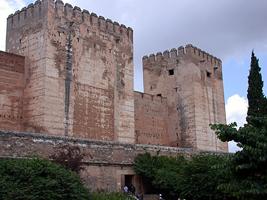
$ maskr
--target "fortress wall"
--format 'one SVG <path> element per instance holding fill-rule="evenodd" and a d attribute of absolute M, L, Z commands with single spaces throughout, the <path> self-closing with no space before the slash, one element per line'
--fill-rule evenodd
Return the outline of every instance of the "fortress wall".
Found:
<path fill-rule="evenodd" d="M 100 139 L 117 140 L 124 142 L 134 142 L 134 128 L 133 75 L 133 52 L 132 29 L 119 24 L 96 14 L 85 10 L 83 11 L 78 7 L 74 7 L 68 3 L 64 5 L 61 1 L 57 1 L 50 4 L 48 16 L 50 35 L 50 43 L 48 43 L 48 59 L 51 64 L 48 65 L 50 71 L 55 71 L 51 78 L 65 82 L 63 85 L 64 97 L 60 105 L 64 107 L 63 115 L 65 127 L 68 126 L 68 135 L 76 135 L 84 138 L 89 137 Z M 67 77 L 66 70 L 68 63 L 71 68 L 69 72 L 69 102 L 66 101 L 66 95 L 67 87 L 66 83 Z M 85 110 L 88 112 L 88 119 L 80 120 Z M 86 91 L 80 92 L 79 87 L 86 88 Z M 88 93 L 93 95 L 93 98 L 88 97 Z M 96 124 L 92 124 L 92 117 Z M 68 47 L 71 51 L 68 55 Z M 66 115 L 70 118 L 66 121 Z M 58 60 L 59 54 L 62 59 Z M 88 99 L 87 103 L 82 100 Z M 54 117 L 50 115 L 50 120 Z M 67 114 L 65 109 L 69 110 Z M 89 108 L 89 103 L 92 108 Z"/>
<path fill-rule="evenodd" d="M 21 56 L 0 51 L 0 128 L 3 130 L 8 130 L 21 131 L 22 127 L 23 115 L 22 116 L 23 106 L 22 101 L 24 81 L 24 68 L 25 58 Z"/>
<path fill-rule="evenodd" d="M 148 56 L 143 57 L 144 79 L 144 92 L 149 94 L 156 95 L 161 94 L 162 96 L 167 98 L 168 112 L 168 129 L 169 145 L 182 147 L 184 146 L 191 147 L 195 146 L 195 137 L 192 128 L 194 128 L 194 108 L 188 105 L 192 105 L 193 98 L 192 93 L 192 79 L 193 69 L 185 66 L 184 57 L 185 59 L 184 52 L 183 54 L 175 49 L 171 50 L 157 53 L 156 55 L 152 54 Z"/>
<path fill-rule="evenodd" d="M 46 127 L 44 127 L 44 119 L 45 107 L 46 105 L 44 101 L 45 92 L 45 83 L 46 51 L 47 31 L 44 30 L 47 25 L 46 17 L 48 6 L 48 2 L 45 0 L 41 1 L 37 1 L 18 11 L 8 17 L 7 22 L 6 51 L 25 56 L 25 64 L 24 79 L 25 85 L 23 99 L 23 123 L 25 130 L 43 132 L 47 132 Z"/>
<path fill-rule="evenodd" d="M 113 108 L 104 116 L 110 116 L 108 120 L 100 117 L 107 111 L 98 111 L 97 116 L 102 119 L 97 126 L 102 129 L 95 129 L 94 133 L 89 133 L 92 124 L 84 122 L 82 127 L 84 138 L 91 134 L 97 136 L 96 132 L 104 132 L 96 138 L 111 138 L 124 142 L 134 142 L 134 108 L 133 85 L 133 30 L 110 20 L 85 10 L 66 4 L 59 0 L 43 0 L 36 2 L 9 16 L 7 34 L 7 51 L 26 56 L 25 80 L 26 84 L 24 103 L 25 101 L 24 122 L 26 130 L 45 132 L 56 135 L 75 135 L 74 131 L 78 131 L 78 127 L 82 113 L 75 111 L 75 107 L 85 111 L 87 103 L 80 101 L 86 98 L 85 92 L 78 91 L 79 86 L 99 89 L 96 93 L 99 97 L 98 108 L 107 106 L 101 99 L 105 99 L 107 93 Z M 107 137 L 102 135 L 109 129 Z M 114 130 L 111 136 L 110 130 Z M 81 132 L 77 133 L 81 137 Z"/>
<path fill-rule="evenodd" d="M 169 114 L 168 125 L 168 133 L 170 140 L 169 145 L 176 145 L 184 147 L 191 147 L 204 150 L 227 151 L 227 144 L 219 141 L 213 131 L 210 129 L 209 124 L 216 123 L 225 123 L 225 113 L 223 93 L 222 68 L 221 60 L 189 44 L 184 47 L 175 48 L 168 51 L 160 52 L 143 57 L 144 79 L 144 89 L 145 93 L 156 95 L 160 93 L 163 97 L 167 97 L 168 110 Z"/>
<path fill-rule="evenodd" d="M 163 97 L 136 92 L 134 93 L 135 103 L 135 136 L 137 144 L 147 144 L 164 145 L 168 146 L 168 139 L 169 139 L 167 134 L 168 130 L 167 123 L 168 114 L 167 99 Z"/>
<path fill-rule="evenodd" d="M 91 140 L 87 140 L 75 138 L 67 137 L 54 136 L 35 133 L 15 132 L 8 132 L 0 131 L 0 158 L 30 158 L 37 155 L 44 158 L 49 158 L 49 156 L 54 154 L 62 145 L 77 146 L 79 147 L 81 151 L 85 156 L 83 160 L 84 168 L 80 175 L 83 181 L 86 183 L 87 187 L 94 191 L 101 189 L 108 191 L 120 191 L 124 185 L 124 175 L 135 175 L 132 167 L 134 159 L 138 154 L 142 154 L 148 152 L 154 155 L 158 154 L 159 155 L 176 156 L 180 154 L 188 156 L 199 152 L 193 152 L 192 149 L 175 148 L 159 146 L 160 145 L 125 144 L 114 142 Z M 135 184 L 137 192 L 140 191 L 140 182 Z"/>
<path fill-rule="evenodd" d="M 74 113 L 75 119 L 73 129 L 73 131 L 77 137 L 108 141 L 114 141 L 114 94 L 112 91 L 104 89 L 92 87 L 85 84 L 77 84 L 77 95 L 75 99 Z"/>

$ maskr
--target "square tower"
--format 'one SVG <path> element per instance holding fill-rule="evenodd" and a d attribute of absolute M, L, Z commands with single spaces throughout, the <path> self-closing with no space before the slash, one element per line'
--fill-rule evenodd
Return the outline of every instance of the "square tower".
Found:
<path fill-rule="evenodd" d="M 168 142 L 170 146 L 189 147 L 199 150 L 214 151 L 228 151 L 227 143 L 221 142 L 208 125 L 218 123 L 225 123 L 225 109 L 221 61 L 217 58 L 212 56 L 205 52 L 191 45 L 172 50 L 143 57 L 144 83 L 144 92 L 153 95 L 167 97 L 168 115 L 168 128 L 167 132 L 168 138 Z"/>
<path fill-rule="evenodd" d="M 23 126 L 25 131 L 42 132 L 57 135 L 62 135 L 101 140 L 112 140 L 130 143 L 134 143 L 134 111 L 133 88 L 133 30 L 110 20 L 68 4 L 64 4 L 61 0 L 39 0 L 8 17 L 7 26 L 6 51 L 25 56 L 25 70 L 23 104 Z"/>

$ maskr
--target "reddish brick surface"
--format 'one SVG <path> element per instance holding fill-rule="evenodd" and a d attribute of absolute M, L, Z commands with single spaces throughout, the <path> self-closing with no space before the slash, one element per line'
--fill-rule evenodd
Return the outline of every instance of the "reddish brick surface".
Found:
<path fill-rule="evenodd" d="M 208 125 L 214 123 L 225 123 L 225 115 L 222 73 L 222 64 L 219 59 L 191 45 L 143 57 L 144 85 L 144 94 L 133 92 L 133 29 L 96 15 L 59 1 L 47 0 L 40 1 L 10 16 L 7 21 L 7 51 L 21 55 L 25 57 L 0 52 L 0 129 L 9 130 L 20 130 L 81 138 L 114 141 L 125 143 L 156 144 L 178 147 L 191 147 L 197 150 L 222 151 L 227 151 L 227 143 L 221 143 Z"/>
<path fill-rule="evenodd" d="M 153 144 L 164 145 L 168 146 L 169 144 L 168 137 L 167 132 L 168 134 L 168 129 L 167 125 L 168 115 L 167 99 L 162 97 L 146 94 L 135 92 L 135 135 L 137 144 Z"/>
<path fill-rule="evenodd" d="M 23 109 L 22 100 L 24 80 L 24 57 L 4 52 L 0 51 L 0 126 L 2 130 L 21 130 L 22 128 L 21 123 L 23 115 L 22 114 Z"/>

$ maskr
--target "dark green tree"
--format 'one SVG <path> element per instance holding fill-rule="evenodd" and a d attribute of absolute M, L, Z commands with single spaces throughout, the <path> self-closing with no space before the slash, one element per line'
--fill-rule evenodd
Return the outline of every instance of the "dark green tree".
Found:
<path fill-rule="evenodd" d="M 250 70 L 248 78 L 248 86 L 247 95 L 249 107 L 248 106 L 247 118 L 247 122 L 251 124 L 255 123 L 256 122 L 252 120 L 267 114 L 266 101 L 266 99 L 263 93 L 263 83 L 261 73 L 261 68 L 259 67 L 259 63 L 253 51 L 252 50 L 251 61 Z"/>
<path fill-rule="evenodd" d="M 212 128 L 215 129 L 218 136 L 223 142 L 234 140 L 242 150 L 234 154 L 231 161 L 227 167 L 232 177 L 227 183 L 222 183 L 219 187 L 222 191 L 231 195 L 239 199 L 246 200 L 263 199 L 267 199 L 267 122 L 265 118 L 251 118 L 254 124 L 261 124 L 257 127 L 247 124 L 245 126 L 238 129 L 236 127 L 236 122 L 229 125 L 212 125 Z"/>
<path fill-rule="evenodd" d="M 263 83 L 258 62 L 258 60 L 252 51 L 250 72 L 248 79 L 248 91 L 247 95 L 249 104 L 247 116 L 247 123 L 243 127 L 237 128 L 237 124 L 233 123 L 229 125 L 213 125 L 211 126 L 215 131 L 219 138 L 224 142 L 235 141 L 240 148 L 241 146 L 241 151 L 235 153 L 228 167 L 229 171 L 232 175 L 232 179 L 227 183 L 221 184 L 218 188 L 240 199 L 248 200 L 261 199 L 267 199 L 267 113 L 266 108 L 267 110 L 266 98 L 263 93 Z"/>
<path fill-rule="evenodd" d="M 228 182 L 231 177 L 225 169 L 221 167 L 224 163 L 227 167 L 229 159 L 228 156 L 210 155 L 196 155 L 191 158 L 186 158 L 182 156 L 175 157 L 157 156 L 152 156 L 149 154 L 144 154 L 136 157 L 134 164 L 135 172 L 148 180 L 155 188 L 158 193 L 163 193 L 165 199 L 172 200 L 177 200 L 178 197 L 189 200 L 222 200 L 226 199 L 231 200 L 235 198 L 229 198 L 229 195 L 224 193 L 220 190 L 217 187 L 222 183 Z"/>

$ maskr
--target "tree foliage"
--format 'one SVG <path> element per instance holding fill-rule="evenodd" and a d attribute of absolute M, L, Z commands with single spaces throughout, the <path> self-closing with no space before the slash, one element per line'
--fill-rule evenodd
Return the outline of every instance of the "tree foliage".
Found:
<path fill-rule="evenodd" d="M 250 72 L 248 79 L 248 94 L 247 94 L 249 106 L 247 116 L 247 123 L 243 127 L 237 128 L 237 124 L 233 123 L 228 125 L 219 124 L 210 126 L 216 131 L 216 133 L 223 142 L 233 141 L 237 142 L 237 144 L 242 150 L 234 154 L 230 163 L 229 171 L 232 175 L 232 179 L 227 183 L 221 184 L 219 188 L 224 191 L 240 199 L 248 200 L 257 199 L 267 199 L 267 113 L 266 108 L 267 110 L 266 98 L 263 93 L 263 83 L 260 71 L 261 70 L 258 64 L 258 60 L 252 51 Z"/>
<path fill-rule="evenodd" d="M 149 180 L 159 193 L 163 193 L 166 199 L 177 199 L 178 197 L 189 200 L 193 199 L 196 200 L 206 200 L 210 199 L 215 200 L 222 200 L 226 198 L 230 199 L 229 196 L 220 191 L 217 187 L 223 182 L 228 181 L 230 176 L 221 165 L 228 163 L 228 156 L 210 155 L 196 155 L 189 159 L 182 156 L 179 156 L 175 158 L 163 156 L 152 156 L 146 152 L 146 154 L 140 155 L 135 159 L 134 166 L 136 173 Z"/>
<path fill-rule="evenodd" d="M 89 195 L 87 189 L 83 186 L 79 179 L 78 175 L 60 166 L 50 162 L 50 161 L 38 159 L 2 159 L 0 162 L 0 199 L 3 200 L 70 200 L 74 199 L 81 200 L 89 200 Z"/>
<path fill-rule="evenodd" d="M 50 159 L 52 159 L 52 161 L 63 166 L 67 169 L 71 170 L 77 173 L 79 173 L 83 168 L 83 163 L 82 161 L 84 157 L 84 154 L 83 154 L 78 146 L 71 146 L 67 144 L 68 145 L 63 145 L 59 146 L 55 153 L 50 156 Z"/>
<path fill-rule="evenodd" d="M 229 169 L 233 176 L 231 180 L 227 183 L 221 185 L 220 188 L 238 198 L 243 199 L 267 199 L 267 122 L 265 118 L 260 119 L 258 118 L 251 118 L 253 122 L 261 126 L 256 127 L 250 124 L 246 124 L 245 126 L 238 129 L 236 127 L 236 122 L 229 125 L 213 125 L 212 128 L 215 129 L 218 136 L 222 141 L 229 141 L 234 140 L 242 150 L 234 154 L 234 155 L 230 163 Z"/>
<path fill-rule="evenodd" d="M 248 106 L 247 119 L 248 123 L 252 124 L 255 123 L 254 119 L 258 117 L 260 117 L 267 114 L 267 108 L 266 99 L 263 93 L 263 83 L 261 73 L 260 74 L 261 69 L 259 66 L 258 60 L 255 55 L 252 51 L 250 70 L 248 78 L 248 86 L 247 95 L 249 107 Z"/>

